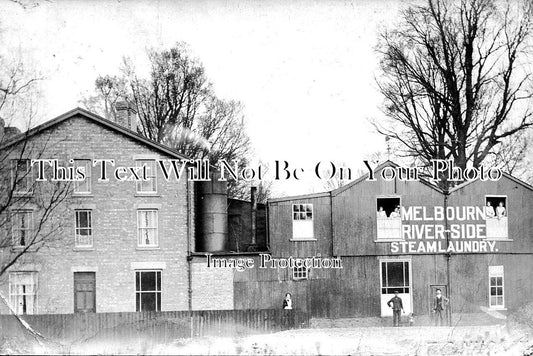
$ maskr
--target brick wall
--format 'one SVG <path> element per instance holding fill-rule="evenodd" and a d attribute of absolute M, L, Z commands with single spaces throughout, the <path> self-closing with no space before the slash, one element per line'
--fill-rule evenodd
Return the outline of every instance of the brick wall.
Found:
<path fill-rule="evenodd" d="M 165 182 L 158 171 L 157 192 L 154 196 L 139 196 L 136 192 L 135 182 L 117 182 L 112 176 L 109 182 L 97 182 L 98 168 L 92 169 L 92 191 L 89 196 L 69 198 L 55 214 L 64 224 L 63 232 L 38 252 L 29 256 L 13 267 L 11 271 L 38 271 L 37 313 L 72 313 L 74 309 L 73 272 L 78 271 L 91 271 L 96 273 L 96 312 L 135 311 L 135 266 L 162 268 L 161 311 L 188 309 L 187 242 L 187 226 L 189 222 L 187 217 L 186 180 Z M 84 117 L 78 116 L 69 119 L 33 137 L 32 141 L 37 145 L 49 140 L 42 158 L 57 158 L 68 166 L 67 159 L 115 159 L 117 166 L 135 166 L 135 159 L 142 155 L 147 155 L 162 159 L 173 158 L 153 148 Z M 157 207 L 159 247 L 155 249 L 141 249 L 137 247 L 137 225 L 136 210 L 140 207 Z M 74 248 L 74 211 L 78 208 L 92 208 L 94 249 L 79 251 Z M 3 294 L 8 297 L 7 273 L 2 279 L 0 288 Z"/>
<path fill-rule="evenodd" d="M 196 257 L 192 265 L 192 310 L 221 310 L 234 308 L 234 295 L 233 280 L 234 270 L 230 268 L 217 268 L 207 267 L 205 258 L 200 257 Z"/>

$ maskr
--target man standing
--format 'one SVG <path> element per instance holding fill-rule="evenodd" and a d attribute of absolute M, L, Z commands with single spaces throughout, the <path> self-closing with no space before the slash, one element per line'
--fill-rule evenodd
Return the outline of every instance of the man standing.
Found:
<path fill-rule="evenodd" d="M 435 326 L 442 326 L 443 324 L 443 311 L 449 300 L 449 299 L 443 296 L 440 289 L 436 289 L 436 295 L 434 299 L 433 308 L 433 313 L 435 313 Z"/>
<path fill-rule="evenodd" d="M 401 311 L 405 312 L 403 308 L 402 300 L 398 295 L 398 291 L 394 291 L 394 295 L 395 295 L 392 299 L 387 302 L 387 305 L 393 309 L 393 326 L 395 327 L 400 327 Z"/>

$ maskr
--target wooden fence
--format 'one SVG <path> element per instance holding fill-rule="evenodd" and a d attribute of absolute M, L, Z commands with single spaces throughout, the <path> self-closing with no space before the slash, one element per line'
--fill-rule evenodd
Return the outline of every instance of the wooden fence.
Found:
<path fill-rule="evenodd" d="M 309 319 L 307 314 L 299 310 L 284 310 L 266 309 L 264 310 L 224 310 L 202 311 L 137 312 L 70 314 L 32 315 L 24 315 L 23 319 L 36 331 L 43 335 L 47 339 L 63 343 L 73 343 L 91 341 L 126 340 L 144 338 L 159 342 L 170 342 L 180 338 L 208 336 L 243 336 L 252 334 L 269 333 L 286 329 L 308 327 Z M 4 335 L 19 335 L 25 331 L 18 320 L 12 315 L 0 315 L 0 333 Z"/>

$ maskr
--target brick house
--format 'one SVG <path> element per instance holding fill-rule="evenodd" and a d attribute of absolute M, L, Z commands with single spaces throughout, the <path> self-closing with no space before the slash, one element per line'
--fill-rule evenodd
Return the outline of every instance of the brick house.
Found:
<path fill-rule="evenodd" d="M 41 158 L 58 159 L 59 164 L 88 167 L 87 178 L 83 183 L 75 182 L 70 188 L 70 194 L 53 214 L 64 223 L 52 239 L 37 251 L 26 254 L 1 277 L 0 290 L 17 312 L 32 314 L 69 313 L 81 311 L 106 312 L 187 310 L 190 302 L 190 274 L 187 256 L 194 231 L 193 222 L 194 209 L 192 184 L 186 179 L 166 181 L 156 174 L 156 159 L 187 159 L 171 149 L 141 137 L 132 130 L 135 121 L 130 111 L 124 109 L 117 122 L 110 122 L 79 107 L 29 131 L 24 135 L 2 147 L 3 152 L 8 152 L 9 160 L 27 165 L 26 159 L 35 159 L 34 152 L 39 152 Z M 23 208 L 9 207 L 10 225 L 1 232 L 6 238 L 21 239 L 39 220 L 38 197 L 30 191 L 25 193 Z M 147 175 L 154 178 L 146 182 L 118 181 L 110 175 L 108 182 L 99 182 L 100 166 L 90 168 L 93 159 L 114 159 L 116 166 L 133 167 L 147 165 Z M 25 244 L 17 242 L 18 247 L 8 247 L 0 250 L 3 255 L 15 252 Z M 21 146 L 34 147 L 20 156 Z"/>

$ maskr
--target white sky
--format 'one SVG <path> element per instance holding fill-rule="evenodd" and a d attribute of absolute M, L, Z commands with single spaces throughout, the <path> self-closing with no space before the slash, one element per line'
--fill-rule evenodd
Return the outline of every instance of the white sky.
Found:
<path fill-rule="evenodd" d="M 118 74 L 118 67 L 124 55 L 143 61 L 146 47 L 169 47 L 178 41 L 187 42 L 193 54 L 202 60 L 219 96 L 243 102 L 256 158 L 268 163 L 278 159 L 306 168 L 307 180 L 282 182 L 275 186 L 276 195 L 284 193 L 297 194 L 322 190 L 320 181 L 312 176 L 311 169 L 320 160 L 342 161 L 354 169 L 363 168 L 362 160 L 375 151 L 384 149 L 384 138 L 375 133 L 367 118 L 382 117 L 379 107 L 382 99 L 376 89 L 375 79 L 378 57 L 374 50 L 378 31 L 385 26 L 392 26 L 405 0 L 299 1 L 44 1 L 37 7 L 26 10 L 6 0 L 0 0 L 0 38 L 3 48 L 22 55 L 23 59 L 46 77 L 42 87 L 42 106 L 40 113 L 44 120 L 51 119 L 77 106 L 81 97 L 93 90 L 94 80 L 98 74 Z"/>

